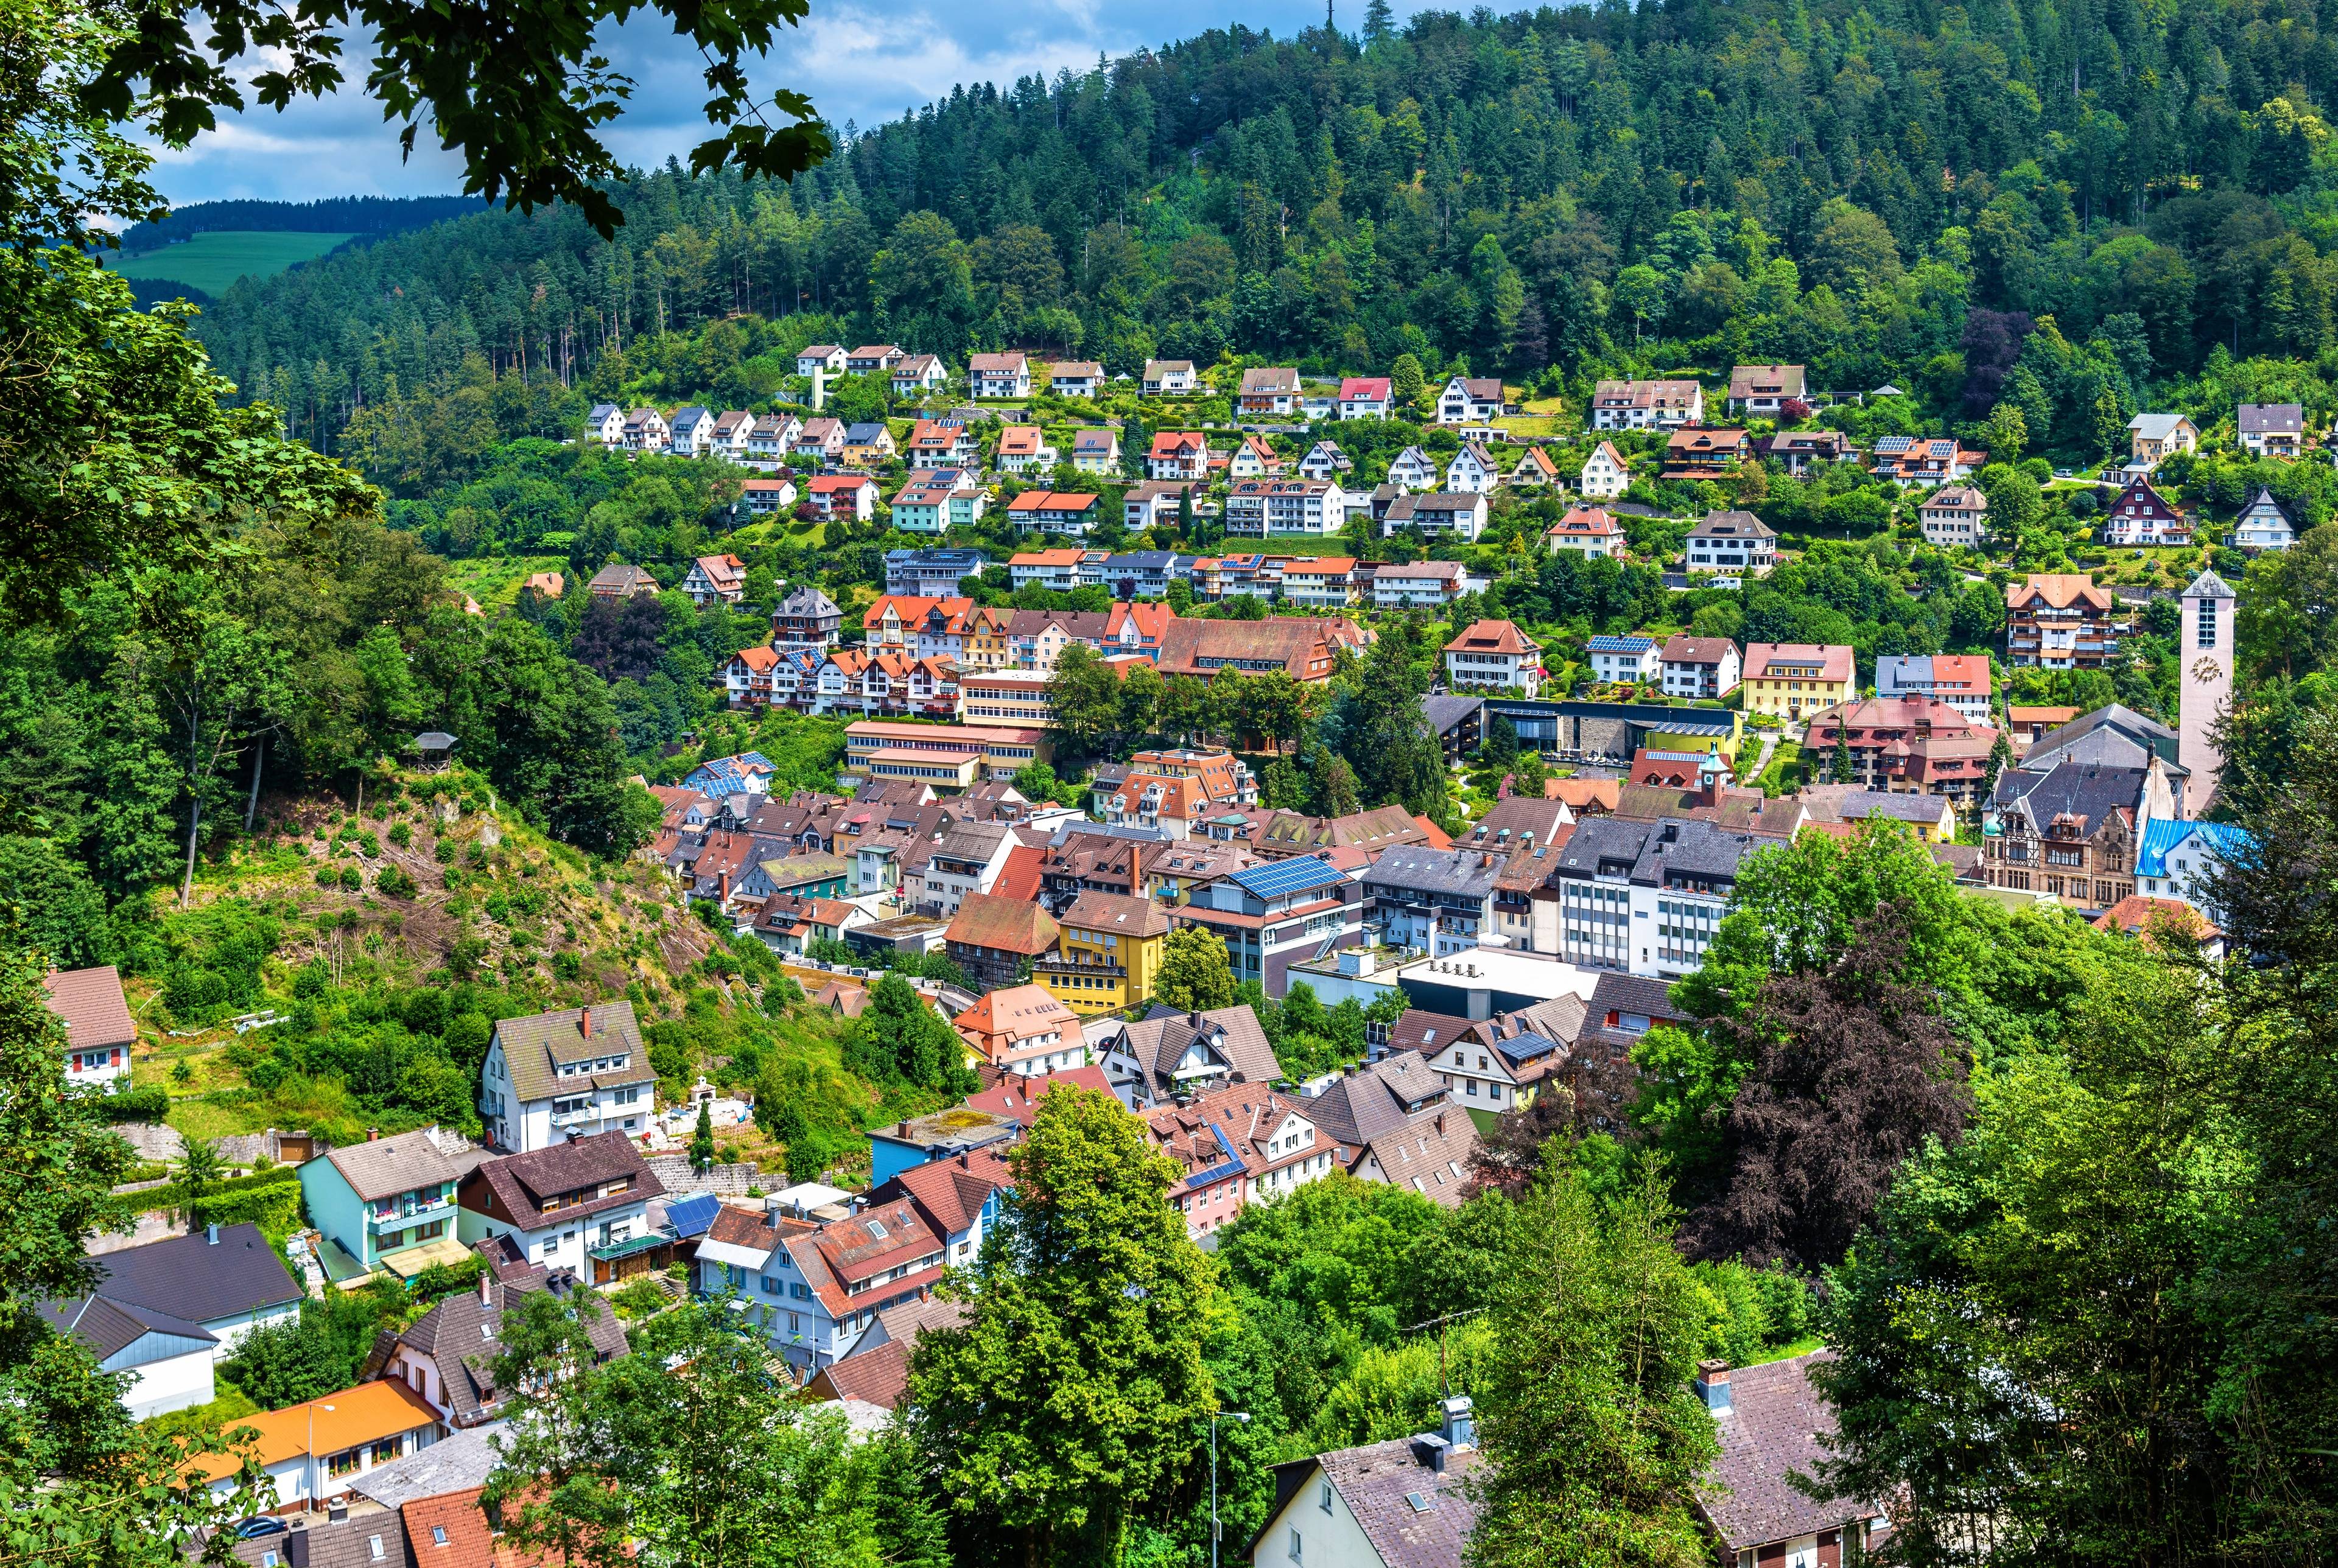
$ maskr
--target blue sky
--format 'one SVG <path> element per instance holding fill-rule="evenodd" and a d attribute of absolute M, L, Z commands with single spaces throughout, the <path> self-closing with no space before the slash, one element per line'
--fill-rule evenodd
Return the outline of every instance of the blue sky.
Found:
<path fill-rule="evenodd" d="M 1088 67 L 1101 52 L 1115 56 L 1236 21 L 1285 36 L 1321 19 L 1321 5 L 1302 0 L 1203 0 L 1175 7 L 1108 0 L 997 0 L 981 6 L 930 0 L 813 0 L 812 15 L 759 69 L 759 80 L 805 90 L 831 121 L 869 126 L 947 93 L 953 84 Z M 427 125 L 414 159 L 401 164 L 395 126 L 362 94 L 349 92 L 280 114 L 260 108 L 231 119 L 184 152 L 165 152 L 156 172 L 163 194 L 175 204 L 236 197 L 303 201 L 341 194 L 435 194 L 460 191 L 460 161 L 430 147 Z M 610 134 L 621 156 L 647 167 L 685 151 L 704 134 L 698 57 L 674 39 L 661 18 L 638 15 L 603 44 L 637 83 L 632 106 Z M 1340 0 L 1338 24 L 1351 32 L 1361 24 L 1364 0 Z M 365 53 L 352 45 L 349 74 L 363 78 Z M 1400 15 L 1419 5 L 1397 0 Z"/>

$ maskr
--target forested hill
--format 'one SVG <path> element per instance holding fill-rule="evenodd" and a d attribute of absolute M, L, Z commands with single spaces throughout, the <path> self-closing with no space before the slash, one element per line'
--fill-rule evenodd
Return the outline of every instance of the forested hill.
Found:
<path fill-rule="evenodd" d="M 479 214 L 231 292 L 199 328 L 230 373 L 329 437 L 356 399 L 444 385 L 475 349 L 498 372 L 554 367 L 577 385 L 613 388 L 662 351 L 653 338 L 728 315 L 820 311 L 819 327 L 953 355 L 984 346 L 1077 347 L 1118 372 L 1153 353 L 1212 359 L 1222 348 L 1335 368 L 1384 369 L 1398 352 L 1530 378 L 1755 358 L 1809 362 L 1815 387 L 1852 391 L 1892 378 L 1947 413 L 1985 411 L 2029 321 L 2052 314 L 2064 358 L 2097 340 L 2058 418 L 2089 417 L 2089 399 L 2196 370 L 2212 349 L 2308 358 L 2330 342 L 2337 156 L 2319 113 L 2338 64 L 2310 5 L 2251 0 L 2149 6 L 2125 0 L 1910 6 L 1885 0 L 1744 0 L 1632 6 L 1607 3 L 1510 15 L 1423 14 L 1394 32 L 1378 13 L 1361 36 L 1214 32 L 1077 76 L 962 88 L 910 118 L 868 132 L 792 188 L 685 178 L 673 166 L 621 191 L 628 223 L 604 245 L 573 211 Z M 740 355 L 735 345 L 677 373 L 705 387 Z"/>
<path fill-rule="evenodd" d="M 122 231 L 122 249 L 127 253 L 137 253 L 208 231 L 223 230 L 368 234 L 376 235 L 404 231 L 480 211 L 486 205 L 482 198 L 459 196 L 394 198 L 367 196 L 334 198 L 302 203 L 274 201 L 236 200 L 199 202 L 178 208 L 162 220 L 133 224 Z"/>

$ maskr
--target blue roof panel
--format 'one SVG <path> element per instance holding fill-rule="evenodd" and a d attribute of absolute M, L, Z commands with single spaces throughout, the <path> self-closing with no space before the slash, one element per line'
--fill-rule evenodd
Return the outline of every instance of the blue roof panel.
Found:
<path fill-rule="evenodd" d="M 720 1210 L 720 1200 L 712 1194 L 699 1193 L 683 1196 L 669 1204 L 666 1214 L 667 1221 L 679 1239 L 689 1240 L 704 1234 Z"/>
<path fill-rule="evenodd" d="M 1346 880 L 1343 873 L 1319 858 L 1310 856 L 1272 862 L 1233 873 L 1233 880 L 1251 893 L 1264 899 L 1318 887 L 1335 886 Z"/>

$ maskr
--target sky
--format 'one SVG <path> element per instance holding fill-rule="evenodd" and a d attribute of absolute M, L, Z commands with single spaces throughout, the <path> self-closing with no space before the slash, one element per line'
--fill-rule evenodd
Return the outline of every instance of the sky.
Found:
<path fill-rule="evenodd" d="M 754 72 L 759 86 L 791 85 L 807 93 L 830 122 L 869 127 L 948 93 L 954 84 L 1089 68 L 1100 52 L 1115 57 L 1237 21 L 1285 36 L 1321 21 L 1321 0 L 1196 0 L 1174 7 L 1120 0 L 994 0 L 979 5 L 942 0 L 813 0 L 811 15 Z M 334 195 L 439 195 L 461 191 L 461 160 L 435 148 L 426 124 L 413 159 L 401 162 L 397 125 L 360 92 L 346 91 L 330 99 L 304 103 L 281 114 L 260 107 L 221 119 L 220 128 L 183 152 L 162 151 L 156 182 L 173 205 L 233 197 L 308 201 Z M 621 159 L 650 168 L 704 139 L 702 63 L 654 13 L 636 16 L 602 39 L 604 51 L 635 79 L 633 104 L 607 134 Z M 1337 24 L 1346 32 L 1361 24 L 1363 0 L 1338 0 Z M 363 80 L 366 53 L 353 39 L 346 54 L 350 76 Z M 1400 16 L 1418 6 L 1399 1 Z"/>

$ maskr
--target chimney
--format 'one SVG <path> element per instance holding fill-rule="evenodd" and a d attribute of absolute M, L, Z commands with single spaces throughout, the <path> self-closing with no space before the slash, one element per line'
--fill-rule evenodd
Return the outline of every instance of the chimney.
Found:
<path fill-rule="evenodd" d="M 1449 1448 L 1452 1450 L 1467 1450 L 1474 1447 L 1474 1409 L 1472 1398 L 1467 1395 L 1455 1395 L 1442 1400 L 1443 1421 L 1442 1435 Z"/>
<path fill-rule="evenodd" d="M 220 1240 L 220 1227 L 215 1223 L 208 1223 L 206 1227 L 206 1244 L 211 1246 L 218 1246 Z"/>
<path fill-rule="evenodd" d="M 479 1303 L 483 1308 L 491 1308 L 493 1305 L 492 1297 L 492 1269 L 484 1267 L 478 1278 L 478 1289 Z"/>
<path fill-rule="evenodd" d="M 1709 1410 L 1716 1416 L 1729 1413 L 1732 1409 L 1728 1363 L 1718 1359 L 1699 1361 L 1695 1387 Z"/>
<path fill-rule="evenodd" d="M 1417 1459 L 1424 1466 L 1441 1475 L 1447 1473 L 1450 1455 L 1449 1442 L 1440 1433 L 1423 1433 L 1411 1439 Z"/>
<path fill-rule="evenodd" d="M 581 1036 L 589 1039 L 593 1034 L 591 1008 L 589 1004 L 580 1008 L 579 1029 Z"/>
<path fill-rule="evenodd" d="M 367 1139 L 368 1142 L 378 1141 L 380 1135 L 378 1126 L 369 1126 L 367 1131 Z"/>

